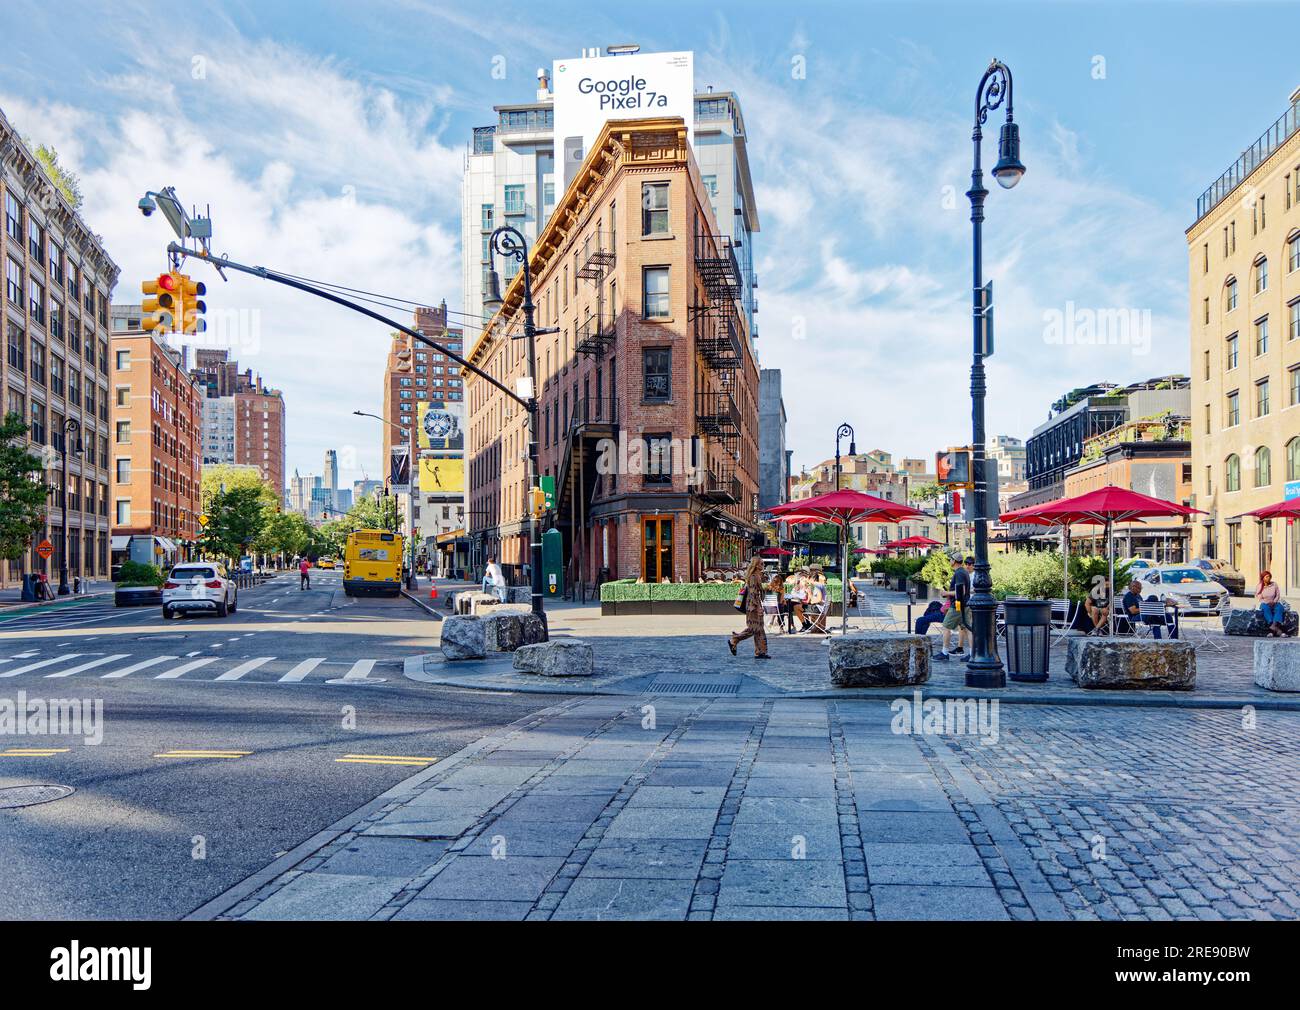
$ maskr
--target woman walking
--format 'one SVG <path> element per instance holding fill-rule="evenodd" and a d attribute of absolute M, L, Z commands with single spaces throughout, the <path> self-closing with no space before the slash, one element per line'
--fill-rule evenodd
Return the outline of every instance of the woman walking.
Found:
<path fill-rule="evenodd" d="M 1265 570 L 1260 573 L 1260 581 L 1255 593 L 1255 597 L 1258 607 L 1268 625 L 1268 636 L 1273 637 L 1283 637 L 1283 622 L 1285 618 L 1285 611 L 1281 602 L 1280 589 L 1273 581 L 1271 571 Z"/>
<path fill-rule="evenodd" d="M 755 659 L 768 659 L 767 640 L 764 628 L 763 597 L 764 590 L 762 558 L 756 555 L 751 561 L 744 578 L 744 608 L 746 627 L 744 631 L 730 636 L 728 641 L 729 649 L 734 657 L 737 652 L 737 644 L 747 638 L 754 637 Z"/>

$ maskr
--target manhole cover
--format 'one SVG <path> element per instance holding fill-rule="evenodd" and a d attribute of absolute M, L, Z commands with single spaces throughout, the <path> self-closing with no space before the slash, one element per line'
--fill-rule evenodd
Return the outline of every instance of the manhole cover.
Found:
<path fill-rule="evenodd" d="M 0 788 L 0 809 L 9 809 L 25 807 L 49 802 L 69 796 L 75 791 L 73 787 L 49 784 L 31 785 Z"/>

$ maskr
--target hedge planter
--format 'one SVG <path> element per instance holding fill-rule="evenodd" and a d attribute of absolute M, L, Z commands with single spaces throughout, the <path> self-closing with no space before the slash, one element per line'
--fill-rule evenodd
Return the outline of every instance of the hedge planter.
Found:
<path fill-rule="evenodd" d="M 688 615 L 707 615 L 736 614 L 734 603 L 741 587 L 739 583 L 638 583 L 627 580 L 604 583 L 601 587 L 601 612 L 603 616 Z M 830 614 L 838 616 L 839 611 L 838 601 L 841 595 L 839 582 L 829 584 L 832 602 Z"/>

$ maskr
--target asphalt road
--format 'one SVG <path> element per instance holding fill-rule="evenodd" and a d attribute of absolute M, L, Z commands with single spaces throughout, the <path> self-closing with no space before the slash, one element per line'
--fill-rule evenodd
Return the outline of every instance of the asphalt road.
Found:
<path fill-rule="evenodd" d="M 76 791 L 62 800 L 0 811 L 0 916 L 12 919 L 179 918 L 404 778 L 494 729 L 547 704 L 540 696 L 456 692 L 404 679 L 401 660 L 431 649 L 431 616 L 406 599 L 347 599 L 336 572 L 313 572 L 313 589 L 303 592 L 287 577 L 241 593 L 238 612 L 225 619 L 194 617 L 164 622 L 157 607 L 118 611 L 97 600 L 23 616 L 0 615 L 0 706 L 65 699 L 102 704 L 102 743 L 87 743 L 85 725 L 80 736 L 16 735 L 0 730 L 0 788 L 41 783 L 71 786 Z"/>

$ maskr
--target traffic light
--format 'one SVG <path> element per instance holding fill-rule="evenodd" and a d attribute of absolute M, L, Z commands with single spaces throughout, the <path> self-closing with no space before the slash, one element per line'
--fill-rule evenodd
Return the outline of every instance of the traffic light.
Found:
<path fill-rule="evenodd" d="M 535 487 L 530 490 L 530 495 L 531 511 L 534 516 L 539 517 L 546 511 L 546 494 L 540 487 Z"/>
<path fill-rule="evenodd" d="M 163 273 L 153 280 L 148 280 L 141 283 L 142 293 L 147 296 L 142 302 L 142 329 L 146 331 L 175 332 L 177 328 L 177 296 L 179 287 L 174 273 Z"/>
<path fill-rule="evenodd" d="M 177 282 L 181 307 L 179 318 L 181 332 L 188 334 L 204 333 L 206 329 L 206 322 L 203 317 L 206 310 L 206 304 L 202 299 L 206 292 L 206 285 L 202 282 L 193 280 L 187 275 L 178 272 L 173 274 Z"/>

